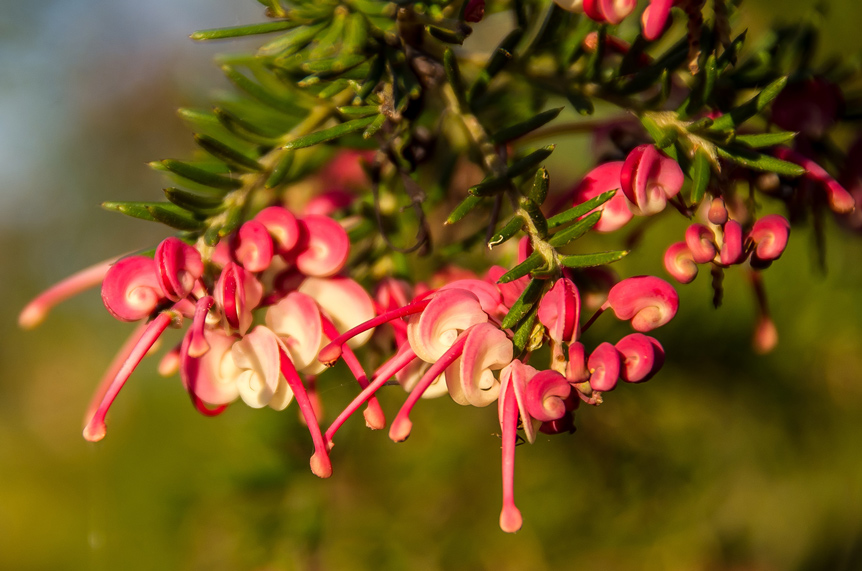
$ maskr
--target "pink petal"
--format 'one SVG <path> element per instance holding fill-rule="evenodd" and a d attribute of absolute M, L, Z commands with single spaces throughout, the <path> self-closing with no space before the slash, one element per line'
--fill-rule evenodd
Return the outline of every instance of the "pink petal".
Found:
<path fill-rule="evenodd" d="M 618 318 L 624 320 L 631 320 L 632 327 L 637 331 L 646 332 L 668 323 L 675 315 L 679 304 L 678 295 L 672 286 L 662 279 L 652 276 L 639 276 L 626 279 L 618 283 L 610 290 L 606 304 L 610 306 Z"/>
<path fill-rule="evenodd" d="M 604 392 L 613 390 L 617 383 L 620 373 L 620 355 L 614 346 L 607 342 L 603 342 L 596 348 L 590 356 L 588 362 L 588 367 L 591 374 L 589 382 L 593 390 Z"/>
<path fill-rule="evenodd" d="M 300 232 L 298 221 L 290 211 L 280 206 L 271 206 L 260 211 L 253 219 L 262 224 L 266 229 L 270 236 L 275 247 L 276 253 L 283 256 L 291 253 L 299 240 Z"/>
<path fill-rule="evenodd" d="M 194 357 L 189 352 L 192 337 L 188 333 L 184 338 L 181 350 L 180 375 L 184 386 L 191 396 L 199 398 L 203 402 L 217 405 L 227 404 L 234 401 L 239 395 L 235 380 L 240 371 L 235 365 L 230 355 L 231 348 L 238 338 L 213 329 L 205 329 L 203 334 L 209 347 L 208 351 L 200 357 Z"/>
<path fill-rule="evenodd" d="M 234 259 L 248 271 L 256 273 L 266 270 L 271 264 L 274 252 L 273 241 L 265 225 L 256 219 L 245 222 L 239 229 L 231 243 Z"/>
<path fill-rule="evenodd" d="M 673 4 L 673 0 L 650 0 L 650 4 L 645 10 L 642 17 L 643 32 L 644 38 L 650 41 L 658 39 L 663 32 Z"/>
<path fill-rule="evenodd" d="M 500 527 L 504 532 L 513 533 L 519 530 L 522 525 L 522 517 L 514 501 L 514 461 L 517 432 L 518 408 L 515 402 L 514 387 L 510 384 L 500 402 L 500 413 L 502 433 L 502 476 L 503 504 L 500 516 Z"/>
<path fill-rule="evenodd" d="M 367 292 L 355 281 L 347 277 L 315 278 L 306 278 L 300 285 L 298 291 L 311 297 L 329 317 L 339 331 L 346 331 L 375 317 L 375 311 L 373 301 Z M 373 328 L 355 336 L 348 342 L 350 346 L 356 348 L 366 343 L 373 333 Z"/>
<path fill-rule="evenodd" d="M 160 284 L 167 298 L 173 301 L 178 301 L 188 296 L 194 288 L 195 282 L 203 276 L 204 268 L 200 253 L 193 247 L 174 237 L 169 237 L 160 243 L 155 252 L 154 260 Z"/>
<path fill-rule="evenodd" d="M 730 219 L 723 227 L 723 242 L 720 249 L 719 258 L 720 263 L 727 266 L 743 262 L 744 253 L 743 246 L 743 233 L 741 225 L 735 220 Z"/>
<path fill-rule="evenodd" d="M 470 292 L 478 298 L 481 308 L 486 314 L 502 318 L 501 310 L 506 309 L 501 306 L 502 300 L 502 296 L 500 291 L 495 284 L 488 283 L 487 281 L 475 279 L 461 279 L 445 285 L 438 289 L 442 291 L 453 289 L 462 289 Z"/>
<path fill-rule="evenodd" d="M 564 277 L 557 280 L 554 285 L 542 298 L 539 304 L 537 313 L 540 323 L 548 329 L 548 334 L 555 343 L 572 343 L 577 339 L 579 332 L 580 306 L 580 297 L 578 289 L 572 281 Z"/>
<path fill-rule="evenodd" d="M 311 297 L 300 292 L 292 292 L 276 304 L 267 309 L 265 320 L 266 326 L 274 332 L 282 341 L 287 349 L 296 368 L 302 370 L 317 362 L 316 357 L 323 341 L 323 333 L 320 312 L 318 305 Z"/>
<path fill-rule="evenodd" d="M 348 258 L 350 245 L 346 231 L 335 221 L 328 217 L 317 215 L 307 215 L 299 221 L 302 239 L 295 262 L 300 271 L 308 276 L 321 277 L 332 276 L 341 270 Z"/>
<path fill-rule="evenodd" d="M 685 234 L 685 241 L 694 261 L 699 264 L 707 263 L 713 260 L 717 252 L 714 240 L 714 234 L 709 228 L 701 224 L 696 223 L 689 226 Z"/>
<path fill-rule="evenodd" d="M 614 161 L 597 166 L 587 174 L 573 191 L 573 207 L 608 191 L 622 188 L 620 178 L 623 165 L 623 161 Z M 628 200 L 622 192 L 617 192 L 611 200 L 595 209 L 603 213 L 594 229 L 599 232 L 613 232 L 627 224 L 633 217 Z"/>
<path fill-rule="evenodd" d="M 447 368 L 446 381 L 452 399 L 459 404 L 481 407 L 487 406 L 496 400 L 501 386 L 491 371 L 501 369 L 513 360 L 513 346 L 507 335 L 497 327 L 489 323 L 480 323 L 471 328 L 465 343 L 459 367 Z"/>
<path fill-rule="evenodd" d="M 551 370 L 547 370 L 539 372 L 530 379 L 526 386 L 526 409 L 531 418 L 544 422 L 548 422 L 562 418 L 566 412 L 566 406 L 565 401 L 571 393 L 571 386 L 566 378 L 558 372 Z"/>
<path fill-rule="evenodd" d="M 158 276 L 154 260 L 143 256 L 131 256 L 117 261 L 106 273 L 102 286 L 102 299 L 109 312 L 116 318 L 123 321 L 136 321 L 149 316 L 157 307 L 165 297 Z"/>
<path fill-rule="evenodd" d="M 511 397 L 515 399 L 518 412 L 520 416 L 527 441 L 531 443 L 535 442 L 536 424 L 532 420 L 527 408 L 527 383 L 539 372 L 534 368 L 516 359 L 500 371 L 500 397 L 498 401 L 498 415 L 501 425 L 504 425 L 507 404 L 503 395 L 507 398 Z M 511 388 L 511 396 L 509 392 Z"/>
<path fill-rule="evenodd" d="M 647 381 L 655 375 L 664 363 L 664 351 L 658 341 L 651 337 L 639 333 L 635 333 L 622 338 L 615 346 L 622 359 L 622 368 L 620 375 L 624 381 L 635 383 Z"/>
<path fill-rule="evenodd" d="M 279 342 L 275 333 L 266 327 L 262 326 L 257 326 L 231 347 L 231 355 L 235 366 L 241 370 L 236 382 L 240 397 L 248 405 L 254 408 L 259 408 L 269 405 L 277 391 L 281 374 L 279 359 Z"/>
<path fill-rule="evenodd" d="M 756 246 L 752 255 L 752 265 L 756 266 L 779 258 L 785 249 L 789 239 L 790 225 L 786 218 L 777 214 L 771 214 L 757 220 L 747 238 Z"/>
<path fill-rule="evenodd" d="M 690 250 L 685 242 L 677 242 L 668 247 L 663 258 L 664 266 L 668 273 L 681 283 L 686 284 L 694 280 L 698 273 L 698 268 L 697 264 L 694 260 Z"/>
<path fill-rule="evenodd" d="M 451 289 L 437 292 L 434 297 L 421 314 L 410 316 L 408 324 L 408 339 L 411 347 L 421 359 L 432 363 L 438 360 L 455 341 L 461 332 L 476 324 L 488 321 L 488 315 L 482 310 L 477 296 L 470 292 L 462 289 Z"/>

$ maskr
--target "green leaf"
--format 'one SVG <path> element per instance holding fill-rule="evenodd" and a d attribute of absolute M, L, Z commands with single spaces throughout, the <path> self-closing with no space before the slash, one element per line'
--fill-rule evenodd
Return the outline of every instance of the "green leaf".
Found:
<path fill-rule="evenodd" d="M 287 33 L 260 47 L 256 53 L 260 56 L 276 56 L 281 57 L 293 54 L 305 47 L 319 34 L 327 27 L 328 22 L 321 22 L 316 24 L 299 26 Z"/>
<path fill-rule="evenodd" d="M 525 28 L 518 27 L 509 33 L 500 43 L 495 49 L 489 60 L 485 68 L 479 75 L 468 91 L 467 98 L 471 105 L 480 97 L 484 94 L 491 80 L 502 70 L 504 66 L 514 58 L 514 49 L 520 41 L 523 35 Z"/>
<path fill-rule="evenodd" d="M 292 115 L 304 115 L 306 110 L 292 101 L 287 100 L 276 94 L 250 79 L 230 66 L 222 66 L 221 69 L 228 79 L 237 87 L 258 101 L 272 108 L 286 113 Z"/>
<path fill-rule="evenodd" d="M 786 131 L 779 131 L 779 132 L 756 134 L 738 135 L 734 138 L 734 142 L 742 144 L 751 148 L 759 148 L 785 144 L 793 140 L 798 133 Z"/>
<path fill-rule="evenodd" d="M 197 31 L 190 35 L 191 39 L 196 41 L 222 39 L 277 32 L 295 27 L 297 24 L 289 20 L 280 20 L 255 24 L 232 27 L 203 30 Z"/>
<path fill-rule="evenodd" d="M 468 195 L 453 211 L 444 223 L 447 225 L 453 224 L 459 221 L 477 206 L 482 200 L 482 198 L 478 196 Z"/>
<path fill-rule="evenodd" d="M 443 57 L 443 65 L 447 80 L 454 92 L 458 100 L 460 106 L 462 110 L 467 108 L 466 95 L 462 78 L 455 54 L 451 49 L 447 47 L 444 52 Z"/>
<path fill-rule="evenodd" d="M 521 230 L 525 222 L 519 215 L 514 215 L 497 233 L 492 236 L 488 243 L 489 250 L 490 249 L 508 240 Z"/>
<path fill-rule="evenodd" d="M 497 281 L 498 284 L 507 283 L 511 282 L 529 274 L 529 273 L 542 267 L 545 261 L 538 252 L 533 252 L 524 262 L 520 263 L 500 277 Z"/>
<path fill-rule="evenodd" d="M 342 50 L 346 53 L 363 53 L 367 44 L 368 32 L 368 26 L 366 20 L 361 14 L 355 13 L 350 13 L 346 19 L 343 37 L 343 41 Z"/>
<path fill-rule="evenodd" d="M 515 349 L 514 353 L 518 355 L 522 354 L 527 348 L 530 343 L 537 316 L 537 306 L 536 304 L 514 331 L 512 342 Z"/>
<path fill-rule="evenodd" d="M 546 124 L 556 118 L 564 107 L 560 107 L 542 112 L 524 121 L 501 130 L 491 135 L 491 141 L 498 144 L 507 142 L 516 139 L 533 131 Z"/>
<path fill-rule="evenodd" d="M 542 167 L 537 170 L 533 183 L 526 196 L 535 203 L 539 205 L 543 204 L 547 196 L 549 188 L 549 175 L 546 167 Z"/>
<path fill-rule="evenodd" d="M 579 238 L 588 232 L 591 228 L 597 224 L 602 214 L 599 210 L 591 213 L 581 220 L 562 230 L 553 235 L 549 240 L 549 244 L 555 248 L 560 248 Z"/>
<path fill-rule="evenodd" d="M 578 113 L 583 116 L 592 115 L 594 111 L 594 105 L 591 99 L 580 90 L 576 88 L 572 88 L 566 91 L 567 100 L 570 102 Z"/>
<path fill-rule="evenodd" d="M 274 146 L 281 135 L 266 131 L 228 111 L 220 108 L 215 108 L 214 111 L 215 116 L 220 124 L 233 135 L 243 140 L 257 145 L 268 146 Z"/>
<path fill-rule="evenodd" d="M 294 156 L 294 152 L 283 152 L 271 173 L 265 182 L 264 186 L 269 189 L 277 187 L 283 182 L 293 163 Z"/>
<path fill-rule="evenodd" d="M 664 150 L 666 154 L 677 161 L 676 151 L 672 145 L 678 136 L 675 131 L 661 128 L 650 115 L 645 113 L 638 117 L 645 129 L 651 137 L 655 141 L 656 147 Z"/>
<path fill-rule="evenodd" d="M 617 190 L 612 190 L 604 193 L 571 208 L 548 219 L 549 228 L 556 228 L 580 217 L 586 214 L 610 200 L 616 194 Z"/>
<path fill-rule="evenodd" d="M 220 198 L 193 193 L 180 189 L 171 187 L 163 189 L 166 197 L 170 202 L 186 210 L 203 214 L 211 214 L 216 213 L 224 209 L 224 203 Z"/>
<path fill-rule="evenodd" d="M 364 105 L 362 106 L 348 106 L 338 107 L 337 111 L 345 117 L 366 117 L 372 115 L 378 114 L 380 110 L 379 106 L 373 105 Z"/>
<path fill-rule="evenodd" d="M 364 131 L 362 135 L 363 139 L 369 139 L 381 129 L 387 120 L 387 116 L 383 114 L 380 114 L 375 117 L 373 117 L 373 121 L 371 123 Z"/>
<path fill-rule="evenodd" d="M 153 162 L 149 165 L 157 170 L 167 171 L 171 172 L 198 184 L 216 189 L 225 190 L 236 190 L 242 186 L 242 181 L 237 179 L 225 177 L 181 161 L 170 159 Z"/>
<path fill-rule="evenodd" d="M 500 325 L 501 329 L 509 329 L 521 321 L 531 310 L 542 297 L 542 293 L 547 280 L 531 279 L 519 298 L 512 306 Z"/>
<path fill-rule="evenodd" d="M 335 57 L 315 60 L 306 62 L 301 65 L 301 69 L 306 72 L 314 74 L 319 78 L 340 74 L 366 61 L 367 57 L 361 54 L 345 54 Z"/>
<path fill-rule="evenodd" d="M 560 257 L 560 261 L 563 266 L 571 268 L 582 268 L 593 267 L 612 263 L 619 260 L 629 254 L 629 250 L 612 251 L 589 254 L 579 254 Z"/>
<path fill-rule="evenodd" d="M 690 174 L 692 179 L 691 196 L 691 200 L 692 204 L 698 204 L 702 200 L 708 185 L 711 175 L 711 171 L 709 158 L 706 152 L 698 147 L 694 154 Z"/>
<path fill-rule="evenodd" d="M 553 153 L 556 145 L 548 145 L 515 160 L 507 169 L 506 176 L 510 179 L 523 174 L 538 166 Z"/>
<path fill-rule="evenodd" d="M 777 97 L 787 84 L 788 78 L 785 76 L 774 81 L 765 87 L 761 92 L 745 103 L 735 108 L 714 120 L 711 129 L 721 131 L 734 129 L 763 110 L 769 103 Z"/>
<path fill-rule="evenodd" d="M 385 69 L 385 58 L 381 55 L 376 56 L 378 57 L 373 58 L 368 72 L 357 94 L 359 100 L 364 101 L 375 89 L 381 80 Z"/>
<path fill-rule="evenodd" d="M 160 222 L 179 230 L 190 231 L 202 230 L 205 225 L 203 221 L 197 218 L 190 212 L 171 203 L 155 202 L 105 202 L 101 206 L 108 210 L 118 212 L 134 218 L 150 221 Z"/>
<path fill-rule="evenodd" d="M 289 142 L 282 147 L 283 150 L 299 149 L 315 145 L 334 140 L 343 136 L 363 130 L 376 120 L 376 117 L 365 117 L 345 122 L 304 136 L 299 137 Z"/>
<path fill-rule="evenodd" d="M 721 157 L 751 169 L 766 172 L 773 172 L 779 175 L 794 177 L 800 176 L 808 172 L 804 168 L 794 163 L 789 162 L 742 147 L 726 146 L 728 147 L 716 147 L 718 155 Z"/>
<path fill-rule="evenodd" d="M 252 172 L 259 172 L 263 170 L 263 166 L 254 159 L 245 155 L 214 138 L 206 135 L 196 134 L 194 138 L 197 144 L 207 152 L 231 166 L 241 170 Z"/>

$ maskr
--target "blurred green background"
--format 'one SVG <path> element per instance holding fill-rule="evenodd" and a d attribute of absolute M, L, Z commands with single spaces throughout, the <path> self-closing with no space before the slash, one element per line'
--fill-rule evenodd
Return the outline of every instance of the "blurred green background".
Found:
<path fill-rule="evenodd" d="M 729 272 L 725 307 L 712 310 L 707 275 L 680 289 L 682 312 L 657 335 L 668 350 L 668 364 L 657 378 L 643 386 L 625 386 L 609 395 L 604 406 L 579 412 L 575 436 L 542 437 L 517 451 L 516 497 L 526 523 L 516 536 L 497 529 L 500 500 L 499 443 L 495 409 L 463 408 L 446 399 L 420 403 L 411 440 L 398 446 L 352 419 L 342 431 L 333 452 L 334 476 L 326 482 L 309 472 L 310 441 L 293 408 L 283 413 L 237 406 L 214 420 L 194 413 L 178 380 L 158 377 L 154 360 L 143 364 L 114 404 L 107 439 L 93 446 L 81 438 L 82 416 L 98 379 L 131 327 L 110 319 L 96 291 L 64 304 L 36 331 L 17 330 L 16 315 L 32 295 L 75 270 L 118 253 L 153 245 L 166 234 L 154 224 L 130 222 L 97 207 L 102 200 L 157 199 L 164 181 L 145 166 L 146 161 L 189 154 L 193 141 L 174 113 L 177 106 L 206 105 L 207 92 L 227 87 L 210 61 L 215 52 L 240 50 L 243 44 L 193 45 L 186 37 L 192 30 L 261 20 L 261 7 L 252 0 L 56 0 L 50 1 L 0 0 L 0 298 L 4 299 L 0 327 L 0 570 L 300 569 L 364 569 L 841 570 L 862 569 L 862 240 L 829 225 L 828 274 L 815 269 L 810 231 L 795 230 L 788 252 L 764 275 L 781 338 L 773 354 L 757 358 L 749 347 L 755 304 L 742 274 Z M 827 49 L 850 57 L 860 54 L 862 7 L 836 3 L 827 17 Z M 647 233 L 642 252 L 617 268 L 624 275 L 660 271 L 660 246 L 682 234 L 679 226 Z M 807 2 L 749 2 L 750 27 L 760 31 L 771 18 L 807 15 Z M 321 387 L 330 413 L 354 396 L 354 384 L 336 372 Z M 627 333 L 608 318 L 589 333 L 587 344 Z M 392 388 L 382 394 L 384 408 L 393 415 L 404 395 Z"/>

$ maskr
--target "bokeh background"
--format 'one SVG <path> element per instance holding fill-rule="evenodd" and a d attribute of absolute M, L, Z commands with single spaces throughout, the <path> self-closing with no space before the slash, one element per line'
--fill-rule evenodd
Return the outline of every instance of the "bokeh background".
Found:
<path fill-rule="evenodd" d="M 670 355 L 663 373 L 647 385 L 621 387 L 599 408 L 579 412 L 575 436 L 542 437 L 517 451 L 516 496 L 526 523 L 513 537 L 497 529 L 500 495 L 498 426 L 494 409 L 465 409 L 445 399 L 420 403 L 411 440 L 398 446 L 354 420 L 346 425 L 333 452 L 334 476 L 321 482 L 307 468 L 311 445 L 292 408 L 283 413 L 237 406 L 215 420 L 195 414 L 177 378 L 159 378 L 153 361 L 143 363 L 112 409 L 108 437 L 96 446 L 81 439 L 82 414 L 101 373 L 131 328 L 108 317 L 95 291 L 60 306 L 40 329 L 24 332 L 16 326 L 17 313 L 35 293 L 79 268 L 119 253 L 153 245 L 166 234 L 158 225 L 126 220 L 97 207 L 103 200 L 158 200 L 164 181 L 144 165 L 148 160 L 189 155 L 193 140 L 174 113 L 178 106 L 207 106 L 208 93 L 228 87 L 210 61 L 216 52 L 242 50 L 244 43 L 195 45 L 186 36 L 196 29 L 261 21 L 261 7 L 253 0 L 0 0 L 0 367 L 0 570 L 292 569 L 695 570 L 862 570 L 862 240 L 829 224 L 826 274 L 816 268 L 810 229 L 795 230 L 788 252 L 764 275 L 782 340 L 770 356 L 754 356 L 750 342 L 755 303 L 742 274 L 728 274 L 725 306 L 711 309 L 708 276 L 680 289 L 683 311 L 658 335 Z M 859 4 L 834 3 L 826 19 L 825 50 L 855 58 L 862 47 Z M 647 232 L 642 253 L 619 266 L 621 274 L 661 273 L 659 247 L 682 232 L 680 227 Z M 774 19 L 810 15 L 808 2 L 746 1 L 753 35 Z M 336 373 L 322 387 L 331 412 L 352 399 L 355 385 Z M 607 319 L 590 332 L 593 340 L 626 332 Z M 404 397 L 394 388 L 382 394 L 385 410 L 394 411 Z"/>

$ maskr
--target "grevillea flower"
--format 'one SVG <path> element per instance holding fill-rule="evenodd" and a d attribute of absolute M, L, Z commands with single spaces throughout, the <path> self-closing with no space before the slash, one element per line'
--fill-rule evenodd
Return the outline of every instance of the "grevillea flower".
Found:
<path fill-rule="evenodd" d="M 578 338 L 579 332 L 580 308 L 580 297 L 577 287 L 570 279 L 564 277 L 557 280 L 551 288 L 542 298 L 539 304 L 537 314 L 539 321 L 547 328 L 549 337 L 557 344 L 572 343 Z"/>
<path fill-rule="evenodd" d="M 178 301 L 188 296 L 192 291 L 203 274 L 204 269 L 202 260 L 199 252 L 191 246 L 174 237 L 169 237 L 160 243 L 155 252 L 154 261 L 161 288 L 165 296 L 172 301 Z"/>
<path fill-rule="evenodd" d="M 728 266 L 742 262 L 744 258 L 743 230 L 741 224 L 733 219 L 727 221 L 723 227 L 722 237 L 722 241 L 719 253 L 719 260 L 722 265 Z"/>
<path fill-rule="evenodd" d="M 663 258 L 664 266 L 668 273 L 681 283 L 686 284 L 694 280 L 698 273 L 698 267 L 686 242 L 677 242 L 669 246 L 666 251 Z"/>
<path fill-rule="evenodd" d="M 614 345 L 607 342 L 603 342 L 592 352 L 587 362 L 587 366 L 590 373 L 589 383 L 593 390 L 604 392 L 613 390 L 617 383 L 620 373 L 620 357 Z"/>
<path fill-rule="evenodd" d="M 715 243 L 715 236 L 712 230 L 701 224 L 696 223 L 689 226 L 685 233 L 685 242 L 691 254 L 693 260 L 699 264 L 707 263 L 713 260 L 718 252 Z"/>
<path fill-rule="evenodd" d="M 751 267 L 762 268 L 766 267 L 781 256 L 785 249 L 789 239 L 790 225 L 786 218 L 777 214 L 771 214 L 758 219 L 747 236 L 747 240 L 753 249 L 751 255 Z"/>
<path fill-rule="evenodd" d="M 238 330 L 240 334 L 244 334 L 250 327 L 253 319 L 252 312 L 261 302 L 263 295 L 263 287 L 253 273 L 232 262 L 228 263 L 223 269 L 215 286 L 214 297 L 217 305 L 221 310 L 226 326 L 232 329 Z"/>
<path fill-rule="evenodd" d="M 605 192 L 621 188 L 620 175 L 624 164 L 621 160 L 602 164 L 591 170 L 573 190 L 573 205 L 580 204 Z M 623 193 L 617 192 L 610 200 L 596 209 L 603 213 L 594 228 L 597 232 L 612 232 L 622 227 L 630 221 L 633 216 L 629 201 Z"/>
<path fill-rule="evenodd" d="M 124 321 L 136 321 L 150 316 L 158 306 L 166 297 L 161 285 L 154 260 L 144 256 L 131 256 L 118 261 L 110 267 L 105 275 L 102 285 L 102 298 L 106 308 L 117 319 Z"/>
<path fill-rule="evenodd" d="M 250 220 L 241 225 L 231 241 L 230 246 L 233 258 L 248 271 L 257 273 L 266 270 L 271 264 L 274 253 L 274 243 L 267 228 L 260 220 Z"/>
<path fill-rule="evenodd" d="M 637 0 L 583 0 L 582 5 L 584 13 L 590 18 L 597 22 L 601 23 L 618 24 L 636 8 Z"/>
<path fill-rule="evenodd" d="M 659 342 L 652 337 L 637 332 L 624 337 L 616 343 L 615 347 L 621 358 L 620 378 L 627 382 L 634 383 L 645 382 L 654 376 L 663 366 L 665 356 L 663 348 Z"/>
<path fill-rule="evenodd" d="M 649 4 L 644 11 L 642 17 L 643 35 L 646 40 L 653 41 L 659 38 L 662 34 L 665 28 L 671 9 L 674 4 L 674 0 L 650 0 Z"/>
<path fill-rule="evenodd" d="M 299 220 L 300 236 L 299 252 L 295 260 L 296 267 L 305 275 L 317 277 L 329 277 L 341 270 L 347 260 L 350 245 L 348 236 L 340 224 L 328 217 L 317 215 L 308 215 Z"/>
<path fill-rule="evenodd" d="M 652 276 L 638 276 L 623 280 L 614 286 L 609 293 L 605 306 L 611 308 L 619 319 L 626 320 L 631 320 L 631 325 L 636 331 L 647 332 L 668 323 L 676 314 L 679 303 L 678 295 L 672 286 L 662 279 Z"/>
<path fill-rule="evenodd" d="M 276 206 L 272 206 L 261 210 L 254 218 L 255 221 L 263 225 L 266 229 L 272 240 L 276 253 L 283 256 L 290 254 L 299 241 L 300 231 L 298 222 L 293 214 L 288 210 L 282 207 Z"/>
<path fill-rule="evenodd" d="M 684 182 L 684 176 L 678 163 L 661 152 L 652 145 L 639 145 L 628 154 L 620 173 L 620 183 L 623 192 L 631 204 L 630 208 L 633 214 L 645 216 L 655 214 L 664 210 L 668 199 L 672 198 L 678 194 Z"/>

